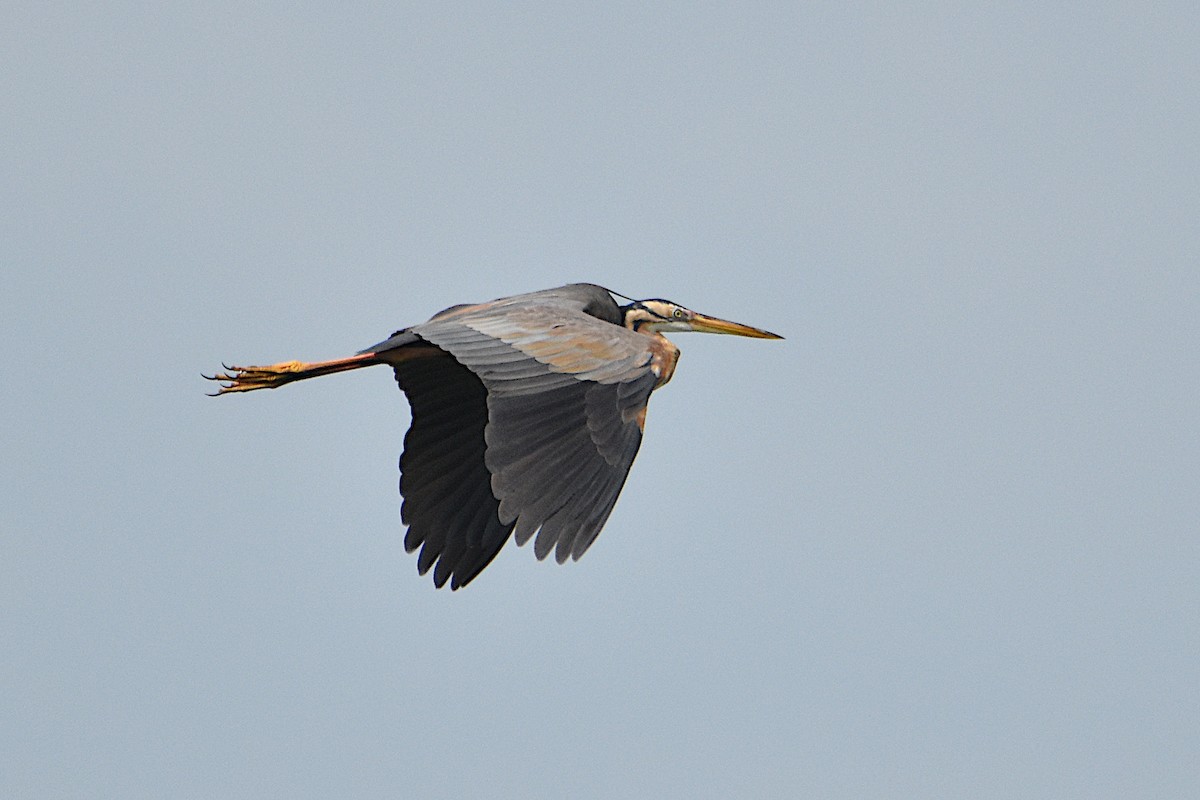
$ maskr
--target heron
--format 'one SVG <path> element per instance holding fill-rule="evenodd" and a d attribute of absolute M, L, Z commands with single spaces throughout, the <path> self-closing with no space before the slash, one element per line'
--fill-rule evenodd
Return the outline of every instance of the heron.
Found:
<path fill-rule="evenodd" d="M 263 366 L 230 366 L 206 378 L 220 384 L 214 396 L 276 388 L 300 380 L 377 365 L 389 365 L 411 408 L 411 418 L 400 459 L 401 522 L 407 526 L 404 545 L 409 553 L 419 550 L 417 569 L 422 576 L 433 570 L 434 585 L 456 590 L 470 583 L 494 558 L 511 537 L 521 546 L 533 538 L 535 556 L 542 561 L 553 551 L 559 564 L 582 557 L 610 516 L 642 441 L 649 396 L 673 377 L 680 351 L 663 333 L 694 331 L 767 339 L 784 338 L 766 330 L 698 313 L 663 298 L 636 300 L 593 284 L 577 283 L 481 303 L 452 306 L 353 355 L 319 362 L 290 361 Z"/>

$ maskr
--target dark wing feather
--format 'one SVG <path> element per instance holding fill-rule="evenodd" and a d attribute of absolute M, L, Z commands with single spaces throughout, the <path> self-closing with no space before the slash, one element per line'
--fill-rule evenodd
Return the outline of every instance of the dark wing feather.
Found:
<path fill-rule="evenodd" d="M 498 514 L 499 503 L 490 491 L 490 475 L 484 463 L 484 429 L 487 422 L 486 388 L 472 372 L 447 355 L 423 357 L 402 361 L 395 366 L 397 381 L 406 394 L 412 410 L 412 420 L 401 459 L 402 521 L 409 526 L 404 545 L 409 552 L 421 548 L 417 566 L 422 575 L 435 565 L 434 582 L 439 588 L 449 580 L 453 589 L 465 585 L 491 561 L 507 541 L 513 526 L 501 523 Z"/>
<path fill-rule="evenodd" d="M 597 536 L 611 512 L 641 443 L 639 416 L 658 380 L 650 368 L 651 354 L 644 336 L 569 308 L 547 303 L 533 306 L 478 308 L 412 328 L 414 334 L 448 352 L 480 382 L 479 391 L 485 391 L 487 424 L 483 432 L 484 450 L 476 439 L 471 450 L 455 453 L 476 460 L 468 479 L 474 485 L 482 476 L 475 466 L 484 467 L 490 478 L 490 496 L 496 503 L 496 523 L 503 531 L 501 546 L 511 531 L 521 545 L 537 532 L 535 552 L 539 559 L 554 551 L 559 562 L 579 558 Z M 457 554 L 453 540 L 468 534 L 460 525 L 440 535 L 429 526 L 409 535 L 411 542 L 435 547 L 444 562 Z M 415 473 L 424 466 L 421 459 L 440 465 L 433 453 L 414 460 L 405 455 L 404 470 Z M 426 498 L 430 504 L 461 501 L 443 490 Z M 449 429 L 430 427 L 430 435 L 449 435 Z M 406 508 L 414 504 L 405 482 Z M 458 569 L 447 567 L 458 581 Z M 468 498 L 477 503 L 475 491 Z"/>

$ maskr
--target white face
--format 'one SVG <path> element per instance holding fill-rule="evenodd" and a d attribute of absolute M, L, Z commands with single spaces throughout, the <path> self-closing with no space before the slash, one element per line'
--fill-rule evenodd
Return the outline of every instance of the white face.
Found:
<path fill-rule="evenodd" d="M 660 332 L 684 332 L 692 330 L 691 320 L 694 315 L 690 310 L 676 304 L 660 300 L 649 300 L 642 302 L 643 307 L 654 315 L 654 319 L 645 321 L 643 325 L 652 330 Z"/>

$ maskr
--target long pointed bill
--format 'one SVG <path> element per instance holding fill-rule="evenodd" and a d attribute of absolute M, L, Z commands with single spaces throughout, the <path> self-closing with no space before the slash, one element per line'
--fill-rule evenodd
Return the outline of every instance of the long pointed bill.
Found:
<path fill-rule="evenodd" d="M 692 331 L 735 335 L 754 338 L 769 339 L 783 339 L 783 337 L 765 330 L 735 322 L 707 316 L 693 311 L 693 316 L 689 322 Z"/>

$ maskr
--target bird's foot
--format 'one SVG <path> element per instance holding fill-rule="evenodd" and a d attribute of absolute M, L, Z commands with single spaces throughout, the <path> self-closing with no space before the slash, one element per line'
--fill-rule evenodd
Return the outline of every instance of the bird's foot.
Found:
<path fill-rule="evenodd" d="M 214 395 L 271 388 L 275 388 L 303 377 L 302 373 L 307 373 L 312 365 L 297 361 L 290 361 L 264 366 L 222 366 L 227 371 L 211 375 L 203 375 L 204 378 L 221 383 Z"/>

